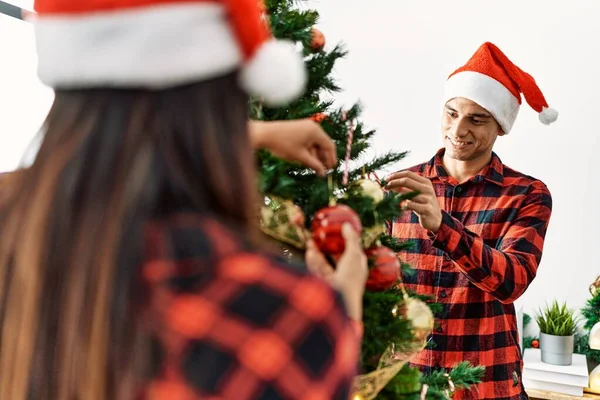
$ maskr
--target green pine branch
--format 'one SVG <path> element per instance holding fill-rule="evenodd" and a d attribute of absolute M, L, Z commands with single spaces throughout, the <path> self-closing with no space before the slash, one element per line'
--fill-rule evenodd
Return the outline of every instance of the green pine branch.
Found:
<path fill-rule="evenodd" d="M 426 384 L 432 389 L 444 391 L 448 388 L 448 378 L 444 375 L 447 373 L 457 389 L 470 389 L 472 385 L 479 383 L 483 377 L 485 372 L 485 368 L 480 366 L 474 367 L 468 362 L 461 362 L 449 370 L 442 369 L 438 371 L 435 371 L 428 375 L 424 375 L 421 379 L 421 383 Z"/>
<path fill-rule="evenodd" d="M 367 162 L 362 166 L 353 170 L 350 174 L 350 177 L 355 178 L 359 177 L 364 173 L 376 172 L 381 170 L 387 166 L 398 162 L 404 159 L 409 153 L 408 151 L 400 152 L 389 151 L 389 152 L 381 156 L 376 157 L 372 160 Z"/>
<path fill-rule="evenodd" d="M 530 322 L 531 322 L 532 318 L 528 313 L 523 313 L 523 328 L 527 327 Z"/>
<path fill-rule="evenodd" d="M 382 391 L 377 398 L 379 400 L 393 400 L 402 399 L 419 400 L 422 389 L 422 385 L 428 385 L 426 400 L 447 400 L 446 391 L 450 392 L 451 388 L 448 379 L 444 374 L 448 373 L 454 385 L 455 391 L 468 390 L 474 385 L 480 382 L 485 371 L 483 367 L 473 367 L 468 362 L 464 362 L 457 365 L 449 371 L 443 370 L 435 372 L 429 375 L 424 375 L 416 368 L 406 365 L 392 380 Z"/>
<path fill-rule="evenodd" d="M 309 75 L 309 80 L 307 86 L 307 92 L 310 93 L 325 91 L 333 93 L 341 90 L 330 75 L 337 61 L 347 55 L 347 52 L 343 45 L 337 45 L 334 49 L 328 52 L 319 52 L 315 54 L 309 55 L 306 65 Z"/>
<path fill-rule="evenodd" d="M 589 330 L 598 322 L 600 322 L 600 290 L 598 290 L 598 293 L 587 301 L 585 306 L 582 308 L 581 312 L 582 316 L 585 320 L 584 328 Z"/>
<path fill-rule="evenodd" d="M 383 245 L 391 249 L 395 252 L 399 252 L 405 250 L 409 250 L 414 249 L 415 243 L 410 241 L 404 241 L 389 235 L 385 234 L 379 238 Z M 412 267 L 409 268 L 413 271 Z"/>
<path fill-rule="evenodd" d="M 589 299 L 581 311 L 581 315 L 585 322 L 584 327 L 588 332 L 596 323 L 600 322 L 600 290 L 598 290 L 596 294 Z M 581 344 L 581 353 L 586 355 L 589 360 L 595 363 L 600 363 L 600 350 L 594 350 L 590 348 L 588 342 L 589 334 L 586 334 Z"/>

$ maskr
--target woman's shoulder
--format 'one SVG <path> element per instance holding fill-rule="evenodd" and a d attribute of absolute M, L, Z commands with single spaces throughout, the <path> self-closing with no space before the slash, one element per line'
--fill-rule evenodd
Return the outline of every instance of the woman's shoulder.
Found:
<path fill-rule="evenodd" d="M 340 294 L 324 281 L 308 272 L 304 264 L 294 264 L 288 260 L 259 248 L 233 228 L 215 218 L 192 213 L 180 213 L 153 222 L 146 228 L 145 253 L 146 259 L 142 268 L 143 278 L 150 287 L 166 289 L 174 293 L 200 297 L 205 301 L 213 302 L 222 310 L 233 313 L 246 320 L 268 325 L 285 310 L 301 313 L 307 322 L 322 320 L 328 314 L 339 315 L 339 329 L 347 318 Z"/>
<path fill-rule="evenodd" d="M 292 280 L 312 279 L 303 263 L 298 263 L 260 247 L 234 227 L 214 217 L 192 212 L 179 212 L 151 221 L 145 226 L 144 239 L 144 275 L 154 275 L 153 281 L 161 276 L 166 278 L 171 274 L 191 272 L 210 274 L 223 273 L 241 263 L 246 265 L 245 272 L 258 268 L 270 269 L 274 274 L 287 276 L 285 282 Z"/>

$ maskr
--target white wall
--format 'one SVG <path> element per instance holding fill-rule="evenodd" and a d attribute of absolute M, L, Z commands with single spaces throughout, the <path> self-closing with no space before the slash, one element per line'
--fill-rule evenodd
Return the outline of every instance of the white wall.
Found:
<path fill-rule="evenodd" d="M 600 208 L 596 206 L 600 191 L 600 180 L 592 159 L 598 150 L 597 104 L 600 85 L 600 45 L 597 39 L 600 35 L 600 2 L 593 0 L 576 0 L 565 2 L 539 0 L 490 2 L 463 0 L 459 2 L 390 0 L 321 0 L 310 3 L 323 15 L 320 25 L 330 44 L 343 41 L 350 50 L 349 58 L 339 63 L 335 73 L 345 92 L 338 96 L 339 102 L 349 104 L 359 98 L 366 107 L 364 118 L 366 123 L 378 129 L 374 152 L 382 153 L 391 148 L 411 151 L 410 157 L 398 167 L 404 167 L 429 159 L 441 144 L 439 124 L 442 89 L 447 75 L 467 60 L 483 41 L 494 41 L 516 63 L 535 77 L 551 105 L 560 112 L 559 120 L 550 127 L 542 125 L 533 111 L 525 104 L 511 134 L 498 140 L 496 150 L 507 165 L 544 180 L 554 195 L 554 211 L 538 276 L 523 298 L 526 311 L 555 298 L 567 299 L 572 307 L 581 307 L 589 296 L 587 288 L 600 272 L 599 240 Z M 26 145 L 43 119 L 52 99 L 52 93 L 41 85 L 35 76 L 35 57 L 31 30 L 26 24 L 0 15 L 0 172 L 13 169 Z M 16 4 L 30 8 L 32 0 L 12 0 Z"/>
<path fill-rule="evenodd" d="M 35 136 L 39 127 L 46 115 L 53 99 L 53 92 L 41 84 L 36 75 L 36 57 L 33 36 L 33 29 L 29 24 L 4 15 L 0 15 L 0 172 L 13 170 L 19 165 L 24 151 Z M 23 7 L 31 7 L 32 0 L 27 1 L 9 0 L 9 2 Z"/>
<path fill-rule="evenodd" d="M 599 242 L 600 218 L 600 181 L 598 166 L 592 159 L 598 155 L 598 92 L 600 88 L 600 26 L 597 22 L 600 11 L 600 2 L 593 0 L 576 0 L 569 2 L 535 0 L 523 1 L 482 2 L 474 0 L 448 1 L 347 0 L 343 1 L 312 1 L 322 18 L 319 27 L 326 35 L 329 46 L 342 40 L 351 51 L 346 60 L 339 63 L 336 74 L 345 92 L 337 98 L 348 105 L 359 98 L 365 106 L 364 121 L 378 130 L 374 152 L 382 153 L 390 148 L 411 151 L 411 155 L 397 167 L 406 167 L 429 159 L 441 145 L 440 116 L 443 85 L 447 75 L 466 61 L 484 41 L 494 42 L 518 65 L 536 79 L 551 106 L 560 111 L 559 120 L 550 127 L 538 122 L 536 113 L 525 104 L 511 134 L 498 140 L 496 150 L 504 163 L 516 169 L 542 179 L 553 193 L 554 209 L 547 237 L 543 260 L 536 279 L 522 299 L 526 312 L 554 298 L 566 299 L 572 307 L 581 307 L 589 296 L 588 286 L 600 272 Z"/>

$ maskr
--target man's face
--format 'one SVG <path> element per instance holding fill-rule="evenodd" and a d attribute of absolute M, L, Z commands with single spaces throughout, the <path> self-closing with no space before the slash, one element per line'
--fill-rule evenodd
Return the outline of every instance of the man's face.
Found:
<path fill-rule="evenodd" d="M 474 102 L 464 98 L 456 98 L 447 102 L 445 108 L 442 120 L 442 130 L 446 155 L 454 159 L 462 161 L 468 161 L 490 156 L 493 146 L 497 137 L 505 134 L 499 125 L 489 112 Z"/>

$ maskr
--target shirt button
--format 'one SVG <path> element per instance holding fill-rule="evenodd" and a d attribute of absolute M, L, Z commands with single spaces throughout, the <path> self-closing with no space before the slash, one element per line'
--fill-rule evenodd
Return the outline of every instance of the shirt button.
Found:
<path fill-rule="evenodd" d="M 443 331 L 442 327 L 437 327 L 436 331 L 439 333 L 442 333 Z"/>
<path fill-rule="evenodd" d="M 462 192 L 462 187 L 458 187 L 456 188 L 457 192 L 460 192 L 458 193 Z"/>
<path fill-rule="evenodd" d="M 451 259 L 449 255 L 446 255 L 445 258 L 447 261 L 450 261 Z"/>
<path fill-rule="evenodd" d="M 447 296 L 447 292 L 444 290 L 442 290 L 440 294 L 440 295 L 442 298 L 446 298 Z"/>

